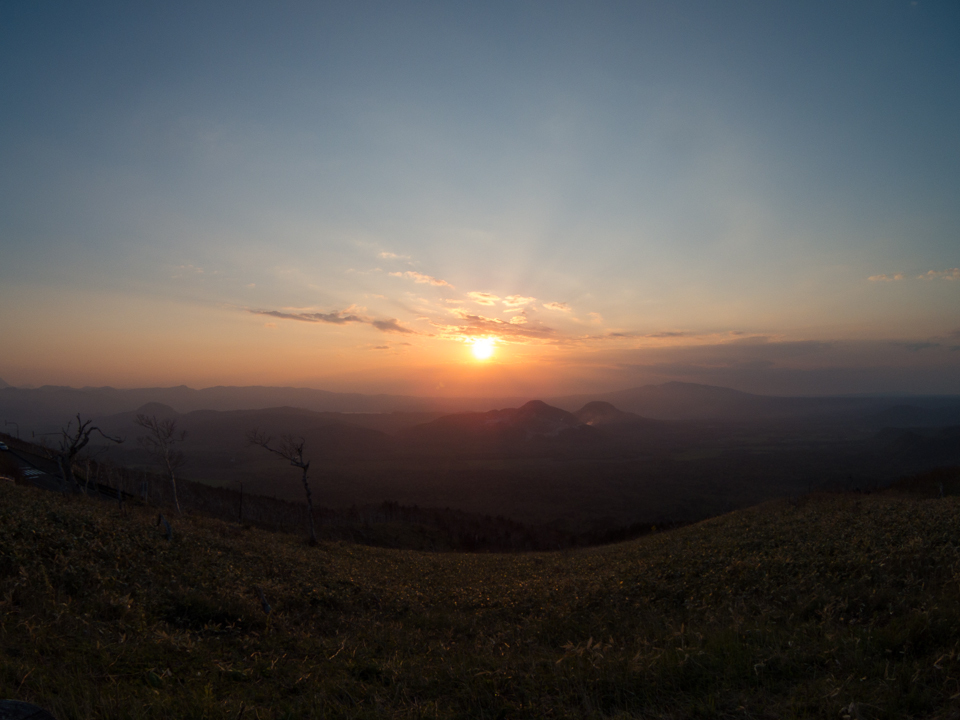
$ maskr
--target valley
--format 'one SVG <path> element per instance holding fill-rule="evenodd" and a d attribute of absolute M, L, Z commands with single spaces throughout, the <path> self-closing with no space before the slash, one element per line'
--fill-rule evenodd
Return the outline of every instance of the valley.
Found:
<path fill-rule="evenodd" d="M 96 460 L 145 471 L 157 469 L 136 438 L 144 432 L 134 422 L 138 414 L 173 419 L 185 434 L 183 477 L 209 485 L 301 503 L 304 496 L 298 473 L 246 440 L 254 428 L 274 437 L 303 437 L 315 496 L 320 506 L 336 509 L 387 502 L 507 517 L 522 523 L 550 526 L 565 532 L 594 533 L 635 525 L 691 522 L 774 498 L 796 496 L 819 490 L 875 490 L 905 476 L 960 463 L 960 401 L 952 397 L 774 398 L 707 386 L 669 383 L 610 394 L 605 400 L 574 398 L 527 402 L 510 407 L 449 413 L 434 409 L 381 412 L 346 412 L 290 407 L 182 411 L 154 400 L 118 413 L 90 416 L 105 433 L 126 439 L 122 445 L 104 442 L 94 435 L 87 453 Z M 52 408 L 85 397 L 115 399 L 117 391 L 25 391 L 0 389 L 0 411 L 16 417 L 42 441 L 54 448 L 60 428 L 74 415 Z M 252 389 L 218 390 L 220 405 L 249 401 Z M 16 415 L 23 394 L 46 398 L 44 409 Z M 283 389 L 257 389 L 259 398 L 288 397 Z M 359 401 L 352 397 L 335 401 L 369 407 L 376 398 Z M 196 397 L 175 388 L 155 396 L 170 396 Z M 146 391 L 129 392 L 136 401 L 151 397 Z M 317 397 L 306 392 L 304 405 Z"/>

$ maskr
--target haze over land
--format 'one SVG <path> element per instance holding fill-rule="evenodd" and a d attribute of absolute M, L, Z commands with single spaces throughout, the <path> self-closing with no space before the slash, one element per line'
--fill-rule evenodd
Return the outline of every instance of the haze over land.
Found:
<path fill-rule="evenodd" d="M 180 477 L 211 485 L 303 503 L 300 474 L 247 440 L 254 428 L 273 438 L 303 438 L 315 502 L 326 508 L 342 509 L 386 502 L 499 516 L 574 533 L 607 533 L 624 527 L 692 521 L 769 499 L 824 490 L 876 490 L 902 477 L 960 463 L 960 396 L 773 397 L 749 394 L 726 388 L 673 382 L 598 395 L 546 398 L 444 398 L 343 394 L 292 388 L 131 389 L 46 387 L 37 389 L 0 388 L 0 411 L 6 431 L 56 448 L 61 429 L 77 411 L 108 435 L 126 440 L 120 446 L 93 435 L 86 455 L 140 472 L 157 470 L 157 462 L 137 441 L 145 432 L 135 421 L 138 415 L 172 419 L 187 436 L 180 448 L 186 460 Z"/>
<path fill-rule="evenodd" d="M 777 395 L 960 393 L 960 150 L 955 129 L 960 123 L 960 9 L 952 2 L 831 3 L 483 3 L 474 7 L 441 3 L 198 4 L 5 3 L 0 16 L 0 375 L 11 385 L 150 387 L 277 386 L 438 397 L 547 398 L 680 380 Z"/>

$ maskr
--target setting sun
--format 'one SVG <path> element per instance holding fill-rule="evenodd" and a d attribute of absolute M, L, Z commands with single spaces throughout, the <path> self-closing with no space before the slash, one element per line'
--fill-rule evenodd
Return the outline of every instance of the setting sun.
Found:
<path fill-rule="evenodd" d="M 492 355 L 494 350 L 494 340 L 490 338 L 479 338 L 474 341 L 472 345 L 472 352 L 476 359 L 481 360 L 489 359 Z"/>

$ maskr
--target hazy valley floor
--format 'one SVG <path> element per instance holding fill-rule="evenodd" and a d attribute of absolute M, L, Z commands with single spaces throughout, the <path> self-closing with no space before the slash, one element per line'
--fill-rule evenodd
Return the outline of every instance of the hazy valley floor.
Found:
<path fill-rule="evenodd" d="M 960 498 L 923 500 L 875 496 L 822 496 L 795 503 L 777 502 L 628 543 L 582 551 L 517 555 L 428 554 L 331 543 L 312 549 L 293 537 L 196 517 L 175 520 L 173 541 L 162 538 L 154 514 L 3 484 L 0 491 L 0 694 L 45 705 L 60 718 L 513 717 L 953 717 L 960 697 Z M 273 612 L 265 615 L 255 589 L 261 587 Z"/>

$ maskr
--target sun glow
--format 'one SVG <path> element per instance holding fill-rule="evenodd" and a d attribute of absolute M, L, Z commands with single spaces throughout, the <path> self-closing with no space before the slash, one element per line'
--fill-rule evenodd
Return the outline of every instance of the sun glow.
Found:
<path fill-rule="evenodd" d="M 478 338 L 472 342 L 472 352 L 476 359 L 481 360 L 486 360 L 490 358 L 494 351 L 494 340 L 491 338 Z"/>

